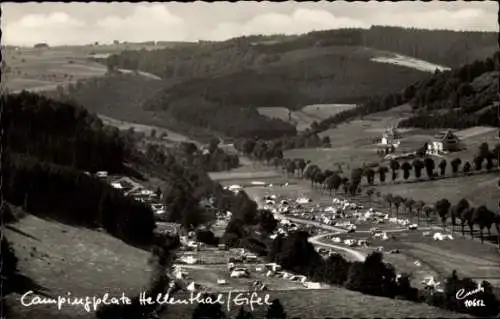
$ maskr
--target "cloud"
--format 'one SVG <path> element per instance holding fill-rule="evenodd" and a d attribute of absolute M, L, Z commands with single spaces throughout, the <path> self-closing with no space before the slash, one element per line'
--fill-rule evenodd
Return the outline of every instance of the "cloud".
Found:
<path fill-rule="evenodd" d="M 396 15 L 380 11 L 375 11 L 370 22 L 373 24 L 379 24 L 395 26 L 402 26 L 420 28 L 449 29 L 454 30 L 498 31 L 498 26 L 496 20 L 496 11 L 492 14 L 478 8 L 460 8 L 462 9 L 452 10 L 439 9 L 423 12 L 416 11 L 411 14 L 403 15 Z"/>
<path fill-rule="evenodd" d="M 2 25 L 3 33 L 3 42 L 8 43 L 33 44 L 39 42 L 45 42 L 50 41 L 52 38 L 59 37 L 59 43 L 63 43 L 67 41 L 71 41 L 70 34 L 68 34 L 68 30 L 73 31 L 73 37 L 78 35 L 81 31 L 86 26 L 85 22 L 74 18 L 63 12 L 55 12 L 47 15 L 39 14 L 30 14 L 26 15 L 16 22 L 5 26 Z"/>
<path fill-rule="evenodd" d="M 150 6 L 138 6 L 132 15 L 123 18 L 116 16 L 109 16 L 96 22 L 96 27 L 110 39 L 114 39 L 122 41 L 136 41 L 159 40 L 181 41 L 186 39 L 189 30 L 188 26 L 182 18 L 173 14 L 164 6 L 160 4 Z"/>
<path fill-rule="evenodd" d="M 124 17 L 110 15 L 91 23 L 86 23 L 61 12 L 52 13 L 47 15 L 37 14 L 27 14 L 18 21 L 2 26 L 5 43 L 13 43 L 23 45 L 32 45 L 38 42 L 47 42 L 52 45 L 69 44 L 83 44 L 92 43 L 96 41 L 109 43 L 114 40 L 125 41 L 140 41 L 157 40 L 180 41 L 186 40 L 189 30 L 188 26 L 182 18 L 173 14 L 164 6 L 160 4 L 149 6 L 136 6 L 132 14 Z"/>
<path fill-rule="evenodd" d="M 260 34 L 266 35 L 275 34 L 298 34 L 318 30 L 352 27 L 368 27 L 368 25 L 359 20 L 343 17 L 337 17 L 328 11 L 322 10 L 299 8 L 289 15 L 278 13 L 267 13 L 258 15 L 244 23 L 240 24 L 236 23 L 221 22 L 212 30 L 204 34 L 204 38 L 212 40 L 222 40 L 243 35 Z"/>
<path fill-rule="evenodd" d="M 253 2 L 223 3 L 211 5 L 197 2 L 190 4 L 116 4 L 50 4 L 33 6 L 29 4 L 6 4 L 2 25 L 4 43 L 10 44 L 31 45 L 38 42 L 47 42 L 52 45 L 69 44 L 86 44 L 95 42 L 108 43 L 114 40 L 135 42 L 153 40 L 174 41 L 223 40 L 244 35 L 259 34 L 298 34 L 318 30 L 352 27 L 364 28 L 373 25 L 381 25 L 462 30 L 479 30 L 498 31 L 495 4 L 457 2 L 453 3 L 381 3 L 375 2 L 359 4 L 353 2 L 323 3 L 295 3 L 289 2 L 279 3 Z"/>

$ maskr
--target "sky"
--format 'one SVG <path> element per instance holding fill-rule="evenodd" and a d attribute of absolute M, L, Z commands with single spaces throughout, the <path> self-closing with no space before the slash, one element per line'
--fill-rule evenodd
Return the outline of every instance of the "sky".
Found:
<path fill-rule="evenodd" d="M 298 34 L 319 30 L 353 27 L 367 28 L 373 25 L 385 25 L 434 29 L 485 31 L 498 31 L 498 5 L 497 1 L 473 2 L 456 1 L 452 2 L 362 2 L 312 2 L 300 3 L 291 1 L 278 3 L 245 1 L 232 3 L 228 2 L 210 3 L 197 1 L 189 3 L 174 2 L 168 3 L 17 3 L 2 2 L 2 31 L 2 43 L 9 45 L 32 45 L 43 41 L 51 45 L 69 45 L 88 44 L 96 42 L 109 43 L 114 40 L 134 42 L 145 41 L 178 41 L 223 40 L 244 35 L 259 34 Z"/>

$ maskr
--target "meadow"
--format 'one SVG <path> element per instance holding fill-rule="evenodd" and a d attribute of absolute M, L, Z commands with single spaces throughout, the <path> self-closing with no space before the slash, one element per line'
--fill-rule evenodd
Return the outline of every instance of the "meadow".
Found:
<path fill-rule="evenodd" d="M 406 301 L 384 298 L 366 295 L 341 288 L 330 288 L 332 289 L 316 290 L 270 291 L 268 300 L 279 299 L 288 317 L 293 318 L 313 319 L 318 318 L 396 318 L 415 317 L 415 316 L 427 318 L 443 317 L 448 318 L 470 318 L 470 316 L 454 313 L 426 305 Z M 161 318 L 166 319 L 175 318 L 179 319 L 190 318 L 196 305 L 175 305 L 170 307 Z M 262 306 L 254 305 L 254 309 L 253 314 L 255 318 L 265 318 L 267 309 L 267 306 Z M 237 314 L 239 307 L 232 303 L 229 314 L 233 317 Z M 264 298 L 266 293 L 259 293 L 258 296 Z M 227 305 L 222 305 L 223 310 L 227 311 Z M 246 310 L 250 310 L 249 306 L 245 305 Z M 227 301 L 227 296 L 223 299 Z"/>
<path fill-rule="evenodd" d="M 260 114 L 272 118 L 277 118 L 287 122 L 295 123 L 298 131 L 303 131 L 310 127 L 313 122 L 318 122 L 345 110 L 355 107 L 353 104 L 315 104 L 305 106 L 299 110 L 292 111 L 290 112 L 288 108 L 282 107 L 260 107 L 257 109 Z"/>
<path fill-rule="evenodd" d="M 64 307 L 59 312 L 56 305 L 47 305 L 28 307 L 22 307 L 19 299 L 22 293 L 32 290 L 42 295 L 46 295 L 50 297 L 66 296 L 69 291 L 74 296 L 80 297 L 91 296 L 101 297 L 107 292 L 113 296 L 121 296 L 122 292 L 129 296 L 133 296 L 143 290 L 147 285 L 150 279 L 151 269 L 148 263 L 150 254 L 146 251 L 132 247 L 117 239 L 102 232 L 66 225 L 28 215 L 16 223 L 8 226 L 5 233 L 8 240 L 12 243 L 19 261 L 19 270 L 22 275 L 27 278 L 23 287 L 17 287 L 24 292 L 9 297 L 9 301 L 16 312 L 16 318 L 94 318 L 93 314 L 85 311 L 80 307 Z"/>

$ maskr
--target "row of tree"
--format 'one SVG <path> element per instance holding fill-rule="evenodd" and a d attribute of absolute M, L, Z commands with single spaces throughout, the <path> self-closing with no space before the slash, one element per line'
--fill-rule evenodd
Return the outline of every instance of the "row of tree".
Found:
<path fill-rule="evenodd" d="M 353 191 L 357 191 L 357 187 L 361 184 L 363 177 L 368 185 L 374 185 L 377 176 L 380 183 L 385 183 L 387 179 L 387 174 L 391 173 L 392 182 L 395 182 L 400 176 L 399 172 L 402 171 L 402 177 L 406 182 L 410 177 L 413 169 L 414 177 L 419 181 L 422 177 L 422 172 L 425 170 L 428 179 L 433 180 L 439 177 L 445 177 L 448 164 L 446 159 L 441 159 L 437 165 L 434 159 L 426 156 L 423 160 L 418 158 L 415 159 L 411 162 L 405 161 L 391 160 L 388 166 L 380 166 L 377 168 L 368 167 L 356 168 L 351 171 L 351 184 L 349 184 L 349 178 L 341 176 L 342 170 L 322 170 L 316 165 L 302 159 L 289 159 L 271 158 L 270 161 L 276 168 L 280 168 L 288 174 L 301 177 L 310 180 L 313 186 L 320 186 L 331 191 L 336 191 L 343 185 L 349 189 L 349 185 L 354 185 Z M 500 144 L 496 145 L 494 149 L 490 150 L 487 143 L 482 143 L 479 148 L 477 153 L 473 160 L 473 167 L 469 161 L 464 163 L 461 170 L 463 174 L 471 174 L 474 170 L 478 172 L 485 168 L 489 171 L 498 166 L 498 160 L 500 153 Z M 452 176 L 458 176 L 463 161 L 459 158 L 454 158 L 449 164 L 451 168 Z M 248 150 L 251 145 L 245 144 L 239 147 L 243 150 Z M 253 158 L 258 158 L 255 153 Z"/>
<path fill-rule="evenodd" d="M 234 144 L 235 149 L 247 157 L 261 161 L 278 165 L 279 160 L 283 159 L 283 151 L 291 149 L 302 148 L 329 147 L 331 146 L 329 137 L 320 138 L 317 134 L 307 131 L 294 136 L 288 137 L 284 137 L 268 141 L 262 139 L 250 138 L 238 139 Z"/>
<path fill-rule="evenodd" d="M 469 226 L 471 238 L 474 238 L 474 228 L 475 224 L 479 227 L 481 243 L 484 241 L 484 229 L 488 230 L 488 235 L 491 236 L 491 229 L 494 224 L 496 228 L 498 237 L 500 234 L 500 214 L 493 211 L 484 205 L 473 207 L 467 199 L 463 198 L 453 206 L 448 199 L 441 199 L 432 205 L 428 205 L 424 202 L 420 200 L 416 201 L 410 198 L 405 198 L 398 195 L 387 194 L 383 196 L 383 200 L 387 205 L 391 213 L 393 212 L 392 208 L 395 208 L 395 214 L 397 219 L 399 216 L 400 208 L 404 207 L 409 217 L 413 219 L 415 213 L 419 223 L 423 212 L 428 220 L 435 214 L 441 221 L 442 227 L 445 228 L 450 222 L 452 227 L 453 232 L 456 225 L 461 225 L 462 235 L 465 235 L 465 226 Z M 498 241 L 500 245 L 500 236 Z"/>

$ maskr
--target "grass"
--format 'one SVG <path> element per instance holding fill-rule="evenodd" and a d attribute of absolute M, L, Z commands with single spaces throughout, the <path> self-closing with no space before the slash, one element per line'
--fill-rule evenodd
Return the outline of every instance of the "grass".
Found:
<path fill-rule="evenodd" d="M 64 296 L 69 292 L 74 296 L 80 297 L 91 296 L 102 296 L 106 291 L 115 296 L 121 296 L 122 291 L 128 296 L 133 296 L 141 291 L 148 283 L 151 271 L 147 263 L 149 256 L 148 252 L 129 246 L 119 240 L 101 232 L 69 226 L 28 215 L 14 224 L 12 229 L 6 229 L 6 236 L 12 243 L 19 261 L 19 269 L 21 274 L 31 279 L 40 288 L 36 290 L 53 297 Z M 64 307 L 59 312 L 53 305 L 26 307 L 21 307 L 19 301 L 20 293 L 9 297 L 16 315 L 19 311 L 20 318 L 33 318 L 36 312 L 36 318 L 92 318 L 93 315 L 85 312 L 79 307 Z M 26 291 L 34 289 L 26 287 Z"/>
<path fill-rule="evenodd" d="M 89 54 L 86 50 L 71 48 L 58 48 L 41 50 L 31 49 L 7 50 L 3 55 L 7 64 L 10 68 L 11 72 L 4 74 L 7 88 L 12 91 L 27 89 L 43 86 L 51 86 L 64 85 L 82 79 L 98 76 L 103 76 L 106 72 L 106 67 L 101 64 L 87 60 Z"/>
<path fill-rule="evenodd" d="M 383 194 L 390 193 L 394 195 L 399 195 L 406 198 L 411 198 L 415 200 L 422 200 L 427 203 L 434 203 L 440 199 L 445 198 L 454 203 L 458 202 L 461 198 L 466 198 L 475 206 L 485 205 L 495 211 L 498 207 L 498 189 L 495 187 L 498 180 L 498 174 L 483 174 L 479 175 L 461 177 L 418 183 L 404 184 L 404 186 L 396 184 L 387 184 L 374 187 Z"/>
<path fill-rule="evenodd" d="M 453 318 L 464 318 L 468 316 L 447 311 L 426 305 L 406 301 L 370 296 L 340 288 L 333 288 L 324 290 L 313 290 L 277 291 L 268 292 L 270 301 L 277 298 L 281 301 L 288 318 L 295 318 L 313 319 L 320 318 L 359 318 L 368 317 L 373 318 L 377 317 L 382 318 L 398 318 L 413 317 L 418 314 L 418 317 L 434 318 L 438 317 Z M 175 305 L 170 307 L 162 319 L 176 318 L 180 319 L 185 318 L 191 318 L 192 312 L 197 305 Z M 268 307 L 254 305 L 255 308 L 253 314 L 255 318 L 264 318 Z M 230 316 L 234 318 L 239 308 L 232 303 L 230 310 Z M 265 293 L 259 293 L 260 297 L 265 298 Z M 227 310 L 226 304 L 222 309 Z M 227 302 L 227 297 L 223 299 Z M 249 310 L 249 306 L 244 307 Z"/>
<path fill-rule="evenodd" d="M 492 265 L 492 262 L 500 263 L 500 256 L 493 246 L 480 244 L 479 240 L 456 238 L 452 241 L 435 242 L 420 235 L 415 237 L 410 234 L 403 240 L 399 240 L 394 248 L 400 248 L 404 245 L 406 257 L 390 256 L 387 260 L 391 259 L 396 265 L 399 272 L 414 268 L 413 262 L 417 260 L 426 265 L 434 272 L 444 276 L 449 275 L 454 268 L 462 275 L 477 278 L 479 274 L 476 268 L 480 265 Z M 475 205 L 486 204 L 491 208 L 496 208 L 497 200 L 495 184 L 497 176 L 492 174 L 481 175 L 410 184 L 397 185 L 389 184 L 376 187 L 381 193 L 390 193 L 412 198 L 416 200 L 423 200 L 428 203 L 433 203 L 442 198 L 448 198 L 453 204 L 463 197 L 471 200 Z M 313 199 L 313 206 L 318 203 L 323 206 L 331 204 L 331 197 L 318 191 L 312 190 L 308 181 L 300 181 L 296 184 L 285 187 L 270 188 L 260 187 L 255 187 L 244 189 L 251 197 L 259 200 L 266 194 L 274 194 L 294 198 L 303 195 Z M 383 205 L 368 200 L 367 196 L 358 196 L 356 200 L 366 207 L 373 207 L 381 211 L 388 211 Z M 363 223 L 358 230 L 367 230 L 373 227 L 398 229 L 397 225 Z M 391 250 L 390 241 L 374 242 L 372 246 L 383 246 Z M 454 262 L 450 262 L 450 256 L 455 256 Z M 465 262 L 469 256 L 472 263 Z M 488 268 L 491 276 L 494 269 Z M 404 260 L 397 261 L 397 258 L 408 258 Z M 357 236 L 352 233 L 346 236 Z M 365 237 L 366 233 L 359 236 Z M 493 284 L 499 284 L 492 280 Z"/>
<path fill-rule="evenodd" d="M 282 107 L 262 107 L 258 108 L 258 112 L 262 115 L 272 118 L 277 118 L 287 122 L 295 123 L 298 131 L 303 131 L 310 127 L 313 122 L 319 122 L 342 111 L 353 108 L 356 105 L 348 104 L 315 104 L 313 105 L 308 105 L 298 110 L 290 112 L 291 120 L 289 122 L 289 109 Z"/>
<path fill-rule="evenodd" d="M 164 133 L 167 133 L 166 139 L 173 142 L 193 142 L 199 144 L 186 136 L 172 131 L 165 128 L 153 125 L 148 125 L 140 124 L 132 122 L 123 121 L 115 119 L 103 115 L 99 115 L 100 119 L 102 120 L 104 124 L 110 125 L 116 127 L 121 130 L 127 130 L 132 128 L 136 132 L 142 132 L 146 134 L 146 136 L 151 136 L 152 130 L 156 131 L 156 136 L 160 136 Z"/>

